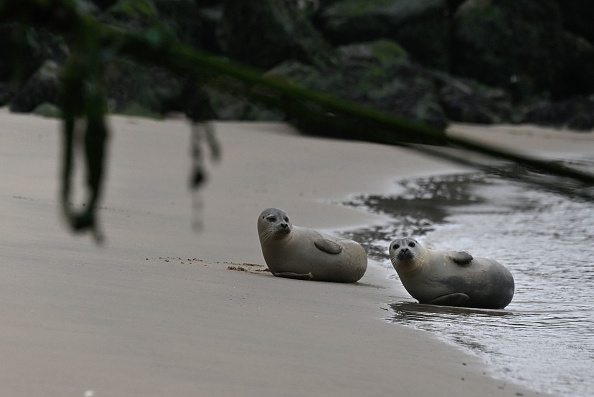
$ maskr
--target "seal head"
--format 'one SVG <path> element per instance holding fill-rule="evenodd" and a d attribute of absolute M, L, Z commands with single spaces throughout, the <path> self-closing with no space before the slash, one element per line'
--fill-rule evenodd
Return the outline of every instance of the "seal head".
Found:
<path fill-rule="evenodd" d="M 401 239 L 403 240 L 398 240 L 392 243 L 391 250 L 393 250 L 398 261 L 405 261 L 412 260 L 415 255 L 413 251 L 417 244 L 417 242 L 413 239 Z M 393 252 L 390 252 L 391 257 L 392 256 Z"/>
<path fill-rule="evenodd" d="M 261 212 L 258 223 L 258 231 L 260 236 L 260 240 L 277 239 L 282 239 L 291 233 L 292 225 L 288 216 L 283 210 L 276 208 L 269 208 Z"/>

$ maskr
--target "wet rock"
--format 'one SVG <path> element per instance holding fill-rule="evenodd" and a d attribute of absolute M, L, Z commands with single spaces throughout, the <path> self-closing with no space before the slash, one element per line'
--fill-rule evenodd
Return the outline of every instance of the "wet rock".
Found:
<path fill-rule="evenodd" d="M 575 130 L 588 131 L 594 129 L 594 96 L 586 97 L 582 96 L 556 102 L 539 104 L 527 112 L 522 122 L 535 124 L 543 126 L 564 127 Z"/>
<path fill-rule="evenodd" d="M 562 12 L 564 27 L 570 32 L 579 36 L 583 37 L 590 42 L 594 42 L 594 24 L 591 22 L 594 21 L 594 3 L 590 0 L 555 0 Z"/>
<path fill-rule="evenodd" d="M 443 0 L 418 0 L 414 1 L 402 0 L 346 0 L 337 2 L 320 9 L 317 19 L 317 23 L 324 34 L 333 44 L 340 45 L 370 41 L 380 39 L 390 39 L 399 43 L 407 50 L 413 60 L 429 67 L 445 70 L 449 69 L 449 34 L 450 30 L 447 1 Z"/>
<path fill-rule="evenodd" d="M 201 2 L 193 0 L 154 0 L 157 12 L 160 18 L 182 43 L 193 47 L 207 50 L 217 53 L 221 51 L 216 35 L 216 29 L 222 18 L 222 10 L 220 5 L 211 4 L 207 7 Z"/>
<path fill-rule="evenodd" d="M 447 126 L 447 120 L 439 102 L 435 86 L 429 74 L 411 62 L 403 48 L 396 43 L 388 40 L 369 42 L 339 47 L 337 51 L 338 63 L 336 67 L 320 70 L 294 63 L 284 64 L 270 72 L 288 79 L 297 84 L 332 94 L 337 97 L 373 107 L 399 117 L 404 117 L 431 125 L 441 130 Z M 302 114 L 296 120 L 296 125 L 304 130 L 317 134 L 354 138 L 342 130 L 329 130 L 327 126 L 317 125 L 316 121 Z M 359 140 L 365 135 L 363 125 Z"/>
<path fill-rule="evenodd" d="M 24 85 L 11 99 L 10 108 L 11 112 L 26 113 L 33 111 L 39 105 L 46 102 L 53 104 L 58 104 L 59 87 L 58 66 L 55 61 L 46 61 L 40 68 Z"/>
<path fill-rule="evenodd" d="M 43 29 L 26 28 L 16 24 L 0 24 L 0 81 L 7 82 L 12 79 L 18 78 L 18 84 L 23 83 L 33 75 L 41 66 L 46 61 L 50 60 L 60 63 L 65 57 L 66 52 L 63 40 L 59 37 L 54 35 Z"/>
<path fill-rule="evenodd" d="M 588 95 L 594 93 L 594 45 L 582 37 L 573 34 L 566 31 L 561 37 L 563 44 L 563 52 L 562 57 L 563 61 L 559 69 L 559 80 L 555 86 L 553 98 L 557 99 L 583 95 Z"/>
<path fill-rule="evenodd" d="M 92 4 L 93 2 L 99 9 L 103 10 L 108 8 L 114 5 L 119 0 L 92 0 Z"/>
<path fill-rule="evenodd" d="M 491 124 L 509 122 L 513 121 L 512 103 L 512 99 L 508 93 L 503 89 L 484 86 L 476 81 L 458 78 L 442 73 L 433 73 L 434 80 L 439 92 L 440 103 L 448 119 L 452 121 L 483 124 Z"/>
<path fill-rule="evenodd" d="M 138 114 L 146 113 L 154 116 L 177 110 L 169 108 L 169 104 L 175 103 L 182 92 L 183 86 L 183 79 L 161 68 L 142 65 L 129 61 L 122 60 L 114 63 L 110 67 L 107 74 L 108 88 L 108 97 L 112 103 L 112 110 L 117 113 Z"/>
<path fill-rule="evenodd" d="M 454 18 L 454 34 L 453 69 L 455 73 L 468 78 L 475 79 L 487 85 L 504 88 L 515 94 L 517 99 L 524 99 L 536 93 L 548 92 L 554 97 L 568 95 L 567 86 L 577 87 L 590 80 L 590 72 L 585 68 L 568 73 L 565 67 L 565 56 L 577 47 L 571 46 L 563 26 L 562 12 L 554 0 L 543 0 L 539 1 L 521 0 L 507 2 L 487 0 L 467 0 L 459 7 Z M 594 68 L 594 64 L 590 64 L 590 70 Z"/>
<path fill-rule="evenodd" d="M 4 106 L 8 103 L 10 98 L 10 94 L 8 89 L 8 85 L 4 83 L 0 83 L 0 107 Z"/>
<path fill-rule="evenodd" d="M 298 8 L 290 7 L 287 2 L 275 0 L 262 0 L 255 2 L 251 0 L 224 0 L 223 5 L 223 16 L 220 29 L 225 51 L 228 56 L 236 60 L 266 71 L 284 61 L 292 59 L 319 67 L 324 67 L 333 64 L 330 46 L 314 28 L 312 24 Z"/>

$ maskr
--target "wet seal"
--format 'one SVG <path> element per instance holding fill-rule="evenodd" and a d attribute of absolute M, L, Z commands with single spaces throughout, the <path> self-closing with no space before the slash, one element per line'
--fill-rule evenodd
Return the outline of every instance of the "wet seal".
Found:
<path fill-rule="evenodd" d="M 260 242 L 264 258 L 272 274 L 279 277 L 309 280 L 353 283 L 362 278 L 367 268 L 367 254 L 363 247 L 355 241 L 336 237 L 321 233 L 311 229 L 292 225 L 290 220 L 285 211 L 277 208 L 268 208 L 261 213 L 258 218 L 258 230 Z"/>
<path fill-rule="evenodd" d="M 390 244 L 389 253 L 391 261 L 403 285 L 410 295 L 422 303 L 440 305 L 492 309 L 502 309 L 510 303 L 514 294 L 515 286 L 513 277 L 507 268 L 495 260 L 483 258 L 475 258 L 467 252 L 430 250 L 424 247 L 417 241 L 411 238 L 396 239 Z"/>

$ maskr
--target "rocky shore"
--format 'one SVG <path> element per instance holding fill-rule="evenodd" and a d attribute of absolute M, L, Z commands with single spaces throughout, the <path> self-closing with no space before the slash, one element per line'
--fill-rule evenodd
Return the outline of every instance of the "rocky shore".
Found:
<path fill-rule="evenodd" d="M 268 0 L 256 2 L 245 0 L 141 0 L 78 0 L 79 9 L 117 28 L 149 33 L 151 29 L 168 32 L 185 44 L 253 67 L 304 86 L 329 92 L 339 97 L 370 105 L 395 115 L 422 121 L 443 129 L 452 122 L 467 122 L 484 124 L 523 123 L 587 130 L 594 128 L 594 27 L 594 6 L 586 0 L 525 0 L 510 2 L 490 0 L 426 0 L 413 2 L 401 0 Z M 222 120 L 265 120 L 288 121 L 305 131 L 319 133 L 311 120 L 295 119 L 285 112 L 261 107 L 238 95 L 220 92 L 208 77 L 199 82 L 187 76 L 179 76 L 149 65 L 138 65 L 126 59 L 119 59 L 110 65 L 105 75 L 111 110 L 116 113 L 160 117 L 172 112 L 192 112 L 188 105 L 198 96 L 205 117 Z M 59 77 L 61 63 L 69 52 L 64 39 L 46 31 L 4 23 L 0 28 L 0 106 L 8 105 L 13 112 L 35 112 L 46 115 L 59 115 Z M 337 136 L 341 132 L 323 131 Z"/>

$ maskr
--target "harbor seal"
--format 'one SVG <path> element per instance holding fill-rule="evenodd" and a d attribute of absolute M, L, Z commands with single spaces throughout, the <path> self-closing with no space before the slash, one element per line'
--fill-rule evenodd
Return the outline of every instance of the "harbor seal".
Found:
<path fill-rule="evenodd" d="M 354 241 L 335 237 L 306 228 L 293 225 L 285 212 L 277 208 L 268 208 L 261 213 L 258 218 L 258 232 L 264 258 L 272 274 L 281 277 L 310 280 L 353 283 L 361 279 L 367 269 L 367 254 L 361 245 Z"/>
<path fill-rule="evenodd" d="M 430 250 L 424 247 L 417 241 L 411 238 L 396 239 L 390 244 L 389 253 L 391 261 L 403 285 L 410 295 L 422 303 L 441 305 L 480 308 L 501 309 L 507 306 L 513 298 L 515 286 L 513 276 L 503 265 L 494 260 L 483 258 L 475 258 L 467 252 Z"/>

